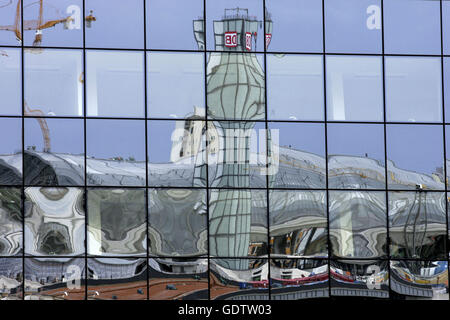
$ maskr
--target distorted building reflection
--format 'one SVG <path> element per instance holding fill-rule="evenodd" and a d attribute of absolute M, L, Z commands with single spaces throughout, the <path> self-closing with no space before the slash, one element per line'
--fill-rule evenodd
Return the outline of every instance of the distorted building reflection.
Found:
<path fill-rule="evenodd" d="M 293 300 L 315 298 L 323 298 L 329 296 L 329 282 L 328 284 L 329 273 L 327 260 L 299 259 L 271 259 L 270 267 L 271 285 L 271 299 L 276 300 Z"/>
<path fill-rule="evenodd" d="M 392 291 L 397 295 L 396 298 L 400 299 L 447 300 L 449 299 L 448 276 L 448 261 L 429 261 L 407 260 L 403 260 L 399 261 L 390 261 L 391 277 L 391 281 L 390 286 Z"/>
<path fill-rule="evenodd" d="M 88 203 L 88 222 L 87 236 L 88 254 L 93 255 L 120 255 L 129 256 L 146 254 L 146 243 L 147 239 L 146 234 L 146 202 L 145 190 L 136 188 L 132 189 L 98 189 L 90 188 L 87 193 Z"/>
<path fill-rule="evenodd" d="M 210 298 L 216 300 L 267 300 L 269 283 L 268 279 L 269 265 L 267 259 L 210 259 Z M 226 264 L 230 267 L 225 267 Z M 239 262 L 233 260 L 240 260 Z"/>
<path fill-rule="evenodd" d="M 388 261 L 384 260 L 330 260 L 330 269 L 331 281 L 330 283 L 332 296 L 354 296 L 378 298 L 389 298 L 389 268 Z"/>
<path fill-rule="evenodd" d="M 25 189 L 25 194 L 26 198 L 25 205 L 25 253 L 29 255 L 40 256 L 58 255 L 61 256 L 82 255 L 85 251 L 85 225 L 84 194 L 83 189 L 79 188 L 30 187 Z"/>
<path fill-rule="evenodd" d="M 416 192 L 389 192 L 389 232 L 391 240 L 390 252 L 392 257 L 401 258 L 428 259 L 441 259 L 446 258 L 445 248 L 446 244 L 446 207 L 445 194 L 440 192 L 428 192 L 419 188 Z"/>
<path fill-rule="evenodd" d="M 327 246 L 327 214 L 326 193 L 321 191 L 270 191 L 270 214 L 269 212 L 271 256 L 300 257 L 327 257 L 328 253 Z"/>
<path fill-rule="evenodd" d="M 16 255 L 22 253 L 22 240 L 23 236 L 22 223 L 22 211 L 21 190 L 17 188 L 0 188 L 0 255 L 5 256 Z"/>
<path fill-rule="evenodd" d="M 208 259 L 184 258 L 169 259 L 167 258 L 151 258 L 149 261 L 149 300 L 208 300 Z"/>
<path fill-rule="evenodd" d="M 386 194 L 383 192 L 346 191 L 330 191 L 329 196 L 329 215 L 331 254 L 336 257 L 359 258 L 386 258 L 387 252 Z"/>
<path fill-rule="evenodd" d="M 191 256 L 206 255 L 208 250 L 207 227 L 207 215 L 206 190 L 178 189 L 149 189 L 149 234 L 150 254 L 158 256 Z"/>
<path fill-rule="evenodd" d="M 0 258 L 0 294 L 1 300 L 22 300 L 23 275 L 23 269 L 22 258 Z"/>

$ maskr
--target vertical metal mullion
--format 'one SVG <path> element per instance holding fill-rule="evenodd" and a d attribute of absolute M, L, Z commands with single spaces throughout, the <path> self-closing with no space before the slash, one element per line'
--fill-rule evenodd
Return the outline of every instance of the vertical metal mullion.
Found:
<path fill-rule="evenodd" d="M 24 189 L 25 181 L 25 159 L 24 155 L 25 145 L 24 129 L 25 121 L 24 117 L 25 113 L 24 83 L 24 26 L 23 28 L 24 21 L 23 17 L 24 9 L 23 0 L 18 0 L 21 1 L 21 15 L 20 19 L 21 27 L 21 93 L 22 115 L 21 119 L 22 125 L 21 131 L 22 137 L 22 175 L 21 198 L 22 229 L 22 300 L 25 300 L 25 236 L 25 187 Z"/>
<path fill-rule="evenodd" d="M 443 136 L 443 141 L 444 161 L 443 168 L 444 178 L 443 176 L 444 181 L 445 191 L 444 190 L 445 198 L 445 203 L 446 231 L 444 245 L 445 259 L 447 263 L 447 274 L 450 274 L 449 257 L 449 248 L 446 246 L 448 245 L 449 231 L 448 203 L 447 180 L 447 155 L 446 144 L 445 105 L 445 98 L 444 67 L 444 54 L 443 23 L 443 7 L 442 0 L 440 0 L 440 29 L 441 51 L 441 84 L 442 106 L 442 114 Z"/>
<path fill-rule="evenodd" d="M 144 89 L 145 125 L 145 153 L 146 159 L 145 163 L 146 181 L 145 193 L 146 205 L 145 209 L 146 215 L 146 252 L 147 288 L 147 300 L 149 300 L 150 296 L 149 262 L 149 213 L 149 188 L 148 155 L 148 111 L 147 109 L 148 105 L 147 74 L 147 23 L 146 4 L 147 0 L 143 0 L 144 31 L 143 35 L 144 39 Z"/>
<path fill-rule="evenodd" d="M 330 227 L 329 201 L 329 193 L 328 186 L 329 188 L 328 175 L 328 145 L 327 122 L 327 117 L 326 80 L 326 43 L 325 10 L 325 0 L 322 0 L 322 42 L 323 46 L 322 50 L 323 64 L 323 85 L 324 93 L 323 97 L 324 105 L 324 112 L 325 150 L 325 159 L 326 191 L 326 204 L 327 226 L 327 247 L 328 255 L 327 259 L 328 263 L 328 285 L 329 299 L 333 298 L 332 297 L 331 291 L 331 254 Z"/>
<path fill-rule="evenodd" d="M 207 249 L 208 283 L 208 300 L 211 300 L 211 280 L 210 257 L 210 222 L 209 203 L 210 199 L 209 188 L 209 144 L 208 140 L 209 138 L 208 129 L 209 125 L 208 118 L 208 105 L 207 94 L 208 90 L 207 85 L 207 40 L 206 5 L 206 0 L 203 0 L 203 21 L 204 43 L 203 53 L 204 63 L 204 86 L 205 118 L 205 145 L 206 185 L 206 202 L 207 236 Z"/>
<path fill-rule="evenodd" d="M 84 138 L 84 201 L 85 223 L 85 258 L 85 300 L 89 299 L 88 298 L 88 260 L 87 256 L 88 246 L 88 201 L 87 178 L 87 104 L 86 81 L 87 78 L 86 73 L 86 35 L 85 16 L 86 8 L 85 4 L 86 0 L 83 0 L 83 106 Z"/>
<path fill-rule="evenodd" d="M 384 0 L 380 0 L 381 6 L 381 15 L 382 57 L 382 77 L 383 99 L 383 116 L 384 138 L 384 144 L 385 176 L 385 188 L 386 228 L 386 242 L 387 264 L 388 276 L 389 298 L 391 294 L 391 283 L 390 260 L 390 244 L 391 244 L 389 220 L 389 204 L 388 181 L 388 167 L 387 144 L 387 131 L 386 104 L 386 99 L 385 68 L 385 53 L 384 30 Z"/>
<path fill-rule="evenodd" d="M 270 195 L 269 166 L 269 151 L 270 153 L 269 142 L 268 114 L 267 83 L 267 57 L 266 34 L 267 33 L 266 26 L 266 0 L 263 0 L 263 21 L 264 31 L 263 35 L 264 61 L 264 84 L 265 120 L 265 127 L 266 157 L 266 215 L 267 223 L 267 246 L 268 280 L 268 286 L 269 300 L 272 300 L 271 287 L 271 260 L 270 255 L 271 255 L 270 232 Z"/>

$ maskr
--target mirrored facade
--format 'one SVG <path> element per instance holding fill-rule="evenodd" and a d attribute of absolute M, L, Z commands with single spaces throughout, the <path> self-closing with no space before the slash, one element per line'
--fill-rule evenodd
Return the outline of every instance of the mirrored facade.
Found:
<path fill-rule="evenodd" d="M 362 298 L 367 299 L 449 299 L 448 282 L 450 236 L 448 184 L 449 175 L 450 73 L 450 1 L 444 0 L 92 0 L 0 0 L 0 299 L 57 300 L 278 300 Z"/>

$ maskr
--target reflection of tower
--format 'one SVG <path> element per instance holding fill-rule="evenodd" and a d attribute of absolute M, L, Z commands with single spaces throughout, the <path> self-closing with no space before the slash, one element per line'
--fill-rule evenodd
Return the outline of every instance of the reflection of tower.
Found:
<path fill-rule="evenodd" d="M 217 131 L 219 149 L 210 175 L 211 187 L 216 188 L 250 188 L 250 133 L 254 126 L 254 121 L 264 119 L 265 104 L 264 93 L 264 73 L 255 53 L 258 28 L 262 28 L 262 22 L 248 15 L 248 9 L 226 9 L 222 20 L 214 21 L 215 50 L 223 52 L 214 52 L 210 54 L 207 66 L 207 88 L 208 118 L 212 120 Z M 210 194 L 210 255 L 221 257 L 247 257 L 250 243 L 251 208 L 251 191 L 240 189 L 213 189 Z M 248 260 L 226 260 L 221 264 L 230 269 L 248 269 Z M 205 44 L 198 39 L 205 39 L 200 26 L 194 32 L 200 48 Z"/>

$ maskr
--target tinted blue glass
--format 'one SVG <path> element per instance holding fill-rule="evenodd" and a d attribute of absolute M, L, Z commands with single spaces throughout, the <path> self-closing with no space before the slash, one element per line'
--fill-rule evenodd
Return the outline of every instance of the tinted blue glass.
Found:
<path fill-rule="evenodd" d="M 278 52 L 321 52 L 323 47 L 322 34 L 322 1 L 308 0 L 268 0 L 265 2 L 267 8 L 266 17 L 266 21 L 271 20 L 274 26 L 266 25 L 266 33 L 270 33 L 270 41 L 267 50 Z M 273 35 L 271 31 L 273 28 Z"/>
<path fill-rule="evenodd" d="M 386 115 L 387 121 L 422 122 L 438 122 L 442 121 L 442 103 L 441 62 L 441 58 L 429 57 L 386 57 L 385 63 L 386 81 Z"/>
<path fill-rule="evenodd" d="M 1 99 L 0 108 L 0 115 L 22 115 L 21 106 L 22 102 L 21 101 L 21 53 L 19 49 L 0 48 L 0 95 Z"/>
<path fill-rule="evenodd" d="M 381 0 L 325 0 L 325 17 L 326 49 L 327 52 L 364 53 L 381 53 L 382 47 L 382 35 L 381 30 L 382 26 L 381 7 Z"/>
<path fill-rule="evenodd" d="M 203 0 L 177 1 L 179 0 L 146 0 L 147 38 L 147 48 L 156 49 L 168 49 L 191 50 L 204 49 L 204 40 Z"/>
<path fill-rule="evenodd" d="M 97 48 L 126 48 L 133 49 L 144 48 L 144 25 L 143 0 L 129 0 L 125 1 L 119 0 L 85 0 L 85 17 L 91 16 L 95 17 L 95 21 L 86 23 L 86 47 Z"/>
<path fill-rule="evenodd" d="M 0 45 L 20 46 L 22 44 L 20 42 L 22 38 L 21 33 L 21 2 L 18 0 L 13 0 L 11 1 L 5 1 L 0 4 Z"/>
<path fill-rule="evenodd" d="M 384 0 L 384 19 L 385 53 L 430 54 L 440 54 L 441 50 L 440 41 L 440 5 L 439 1 L 420 0 Z"/>

